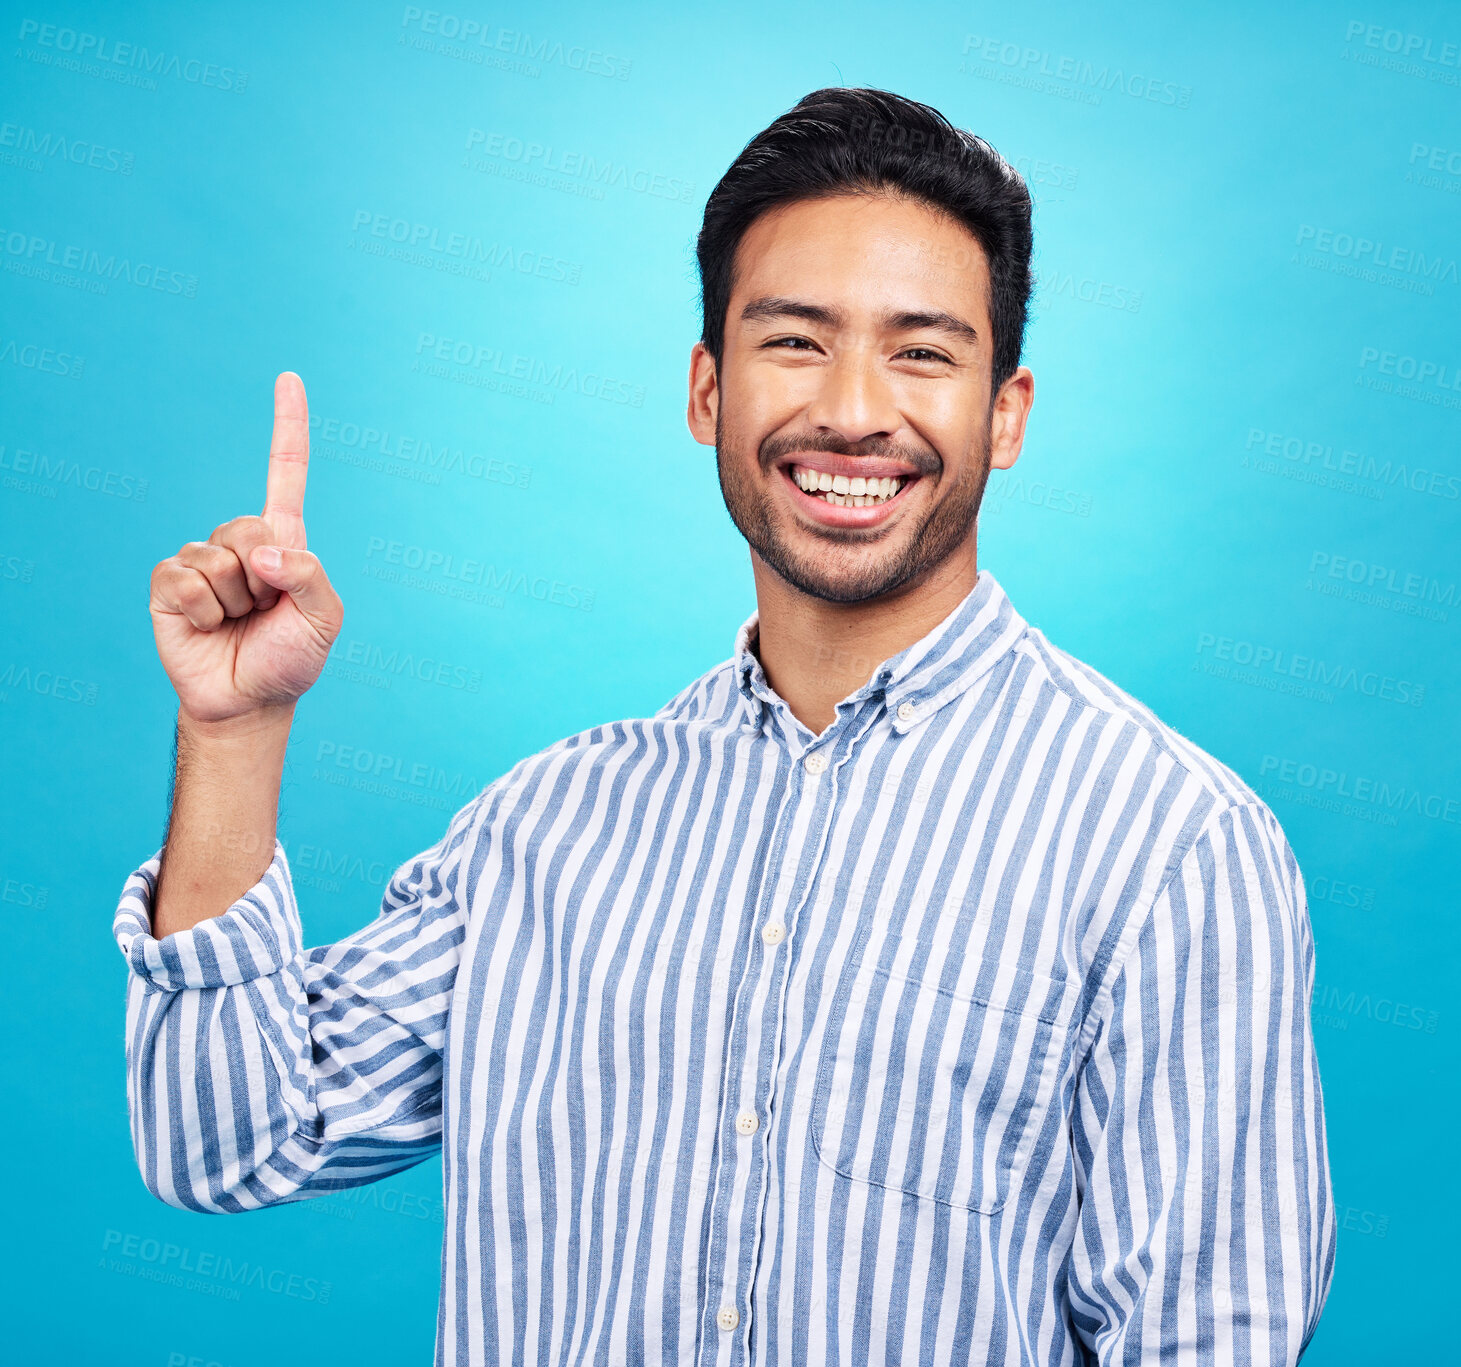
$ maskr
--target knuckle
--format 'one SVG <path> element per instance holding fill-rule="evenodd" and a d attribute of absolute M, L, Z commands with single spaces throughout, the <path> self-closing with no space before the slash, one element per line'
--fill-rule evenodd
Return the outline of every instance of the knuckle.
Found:
<path fill-rule="evenodd" d="M 178 578 L 172 594 L 181 607 L 193 607 L 212 597 L 211 592 L 198 574 L 192 573 Z"/>
<path fill-rule="evenodd" d="M 185 563 L 198 567 L 206 566 L 211 567 L 231 556 L 231 552 L 225 546 L 209 541 L 195 541 L 187 544 Z"/>
<path fill-rule="evenodd" d="M 235 558 L 232 551 L 226 546 L 209 542 L 190 543 L 192 547 L 190 559 L 193 565 L 201 571 L 210 574 L 216 574 L 227 569 L 229 565 Z"/>
<path fill-rule="evenodd" d="M 160 562 L 154 570 L 154 582 L 160 587 L 174 591 L 189 579 L 193 572 L 189 566 L 185 564 L 179 556 L 172 556 Z"/>
<path fill-rule="evenodd" d="M 215 531 L 212 539 L 216 542 L 224 542 L 231 543 L 257 535 L 262 531 L 267 533 L 267 525 L 258 514 L 244 514 L 236 517 L 220 525 Z"/>

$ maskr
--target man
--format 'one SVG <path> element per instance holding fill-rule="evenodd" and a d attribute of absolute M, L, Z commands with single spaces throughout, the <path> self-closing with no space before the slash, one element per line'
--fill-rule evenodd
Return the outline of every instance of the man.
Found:
<path fill-rule="evenodd" d="M 289 722 L 341 625 L 342 605 L 304 540 L 307 421 L 298 377 L 279 377 L 266 505 L 158 564 L 151 593 L 158 647 L 180 699 L 174 809 L 165 848 L 128 878 L 114 925 L 128 964 L 128 1091 L 139 1167 L 155 1195 L 186 1210 L 238 1211 L 354 1187 L 443 1152 L 445 1220 L 438 1363 L 1293 1363 L 1312 1335 L 1331 1280 L 1335 1227 L 1308 1007 L 1315 965 L 1302 878 L 1276 818 L 1240 778 L 1025 621 L 976 553 L 976 517 L 989 470 L 1016 461 L 1034 394 L 1019 360 L 1030 287 L 1030 200 L 1021 179 L 987 146 L 927 107 L 880 91 L 828 89 L 810 95 L 750 143 L 709 198 L 699 242 L 705 332 L 691 354 L 688 425 L 715 452 L 727 509 L 749 543 L 758 604 L 725 660 L 647 718 L 595 726 L 522 760 L 457 813 L 439 842 L 395 871 L 374 922 L 335 945 L 307 949 L 274 817 Z"/>

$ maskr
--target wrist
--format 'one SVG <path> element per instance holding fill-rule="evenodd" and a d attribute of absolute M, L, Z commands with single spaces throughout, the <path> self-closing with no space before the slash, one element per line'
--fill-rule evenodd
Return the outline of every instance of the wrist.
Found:
<path fill-rule="evenodd" d="M 212 720 L 197 719 L 179 705 L 176 724 L 179 740 L 214 749 L 243 748 L 252 749 L 287 739 L 292 725 L 297 699 L 286 703 L 261 706 L 231 718 Z"/>

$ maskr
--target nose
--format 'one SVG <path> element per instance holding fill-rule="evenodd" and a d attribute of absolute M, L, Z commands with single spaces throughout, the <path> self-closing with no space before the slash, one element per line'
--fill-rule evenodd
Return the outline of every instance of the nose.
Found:
<path fill-rule="evenodd" d="M 837 433 L 844 440 L 853 444 L 873 435 L 891 436 L 901 424 L 901 417 L 895 403 L 892 388 L 863 355 L 843 353 L 822 369 L 819 387 L 807 413 L 808 421 L 820 429 Z"/>

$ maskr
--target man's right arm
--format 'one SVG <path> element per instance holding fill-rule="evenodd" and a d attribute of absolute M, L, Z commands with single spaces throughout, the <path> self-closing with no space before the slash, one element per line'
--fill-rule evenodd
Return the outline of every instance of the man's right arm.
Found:
<path fill-rule="evenodd" d="M 128 877 L 112 926 L 127 963 L 127 1076 L 135 1152 L 148 1189 L 182 1209 L 236 1211 L 367 1182 L 419 1162 L 437 1147 L 441 1131 L 441 1070 L 447 1018 L 471 894 L 467 881 L 483 795 L 460 810 L 439 843 L 396 870 L 373 923 L 337 944 L 305 951 L 286 856 L 275 835 L 280 781 L 296 701 L 316 680 L 342 624 L 343 607 L 318 559 L 306 548 L 303 507 L 308 458 L 308 419 L 303 384 L 290 372 L 278 376 L 264 512 L 232 519 L 154 567 L 149 608 L 161 661 L 178 695 L 177 767 L 165 847 Z"/>

